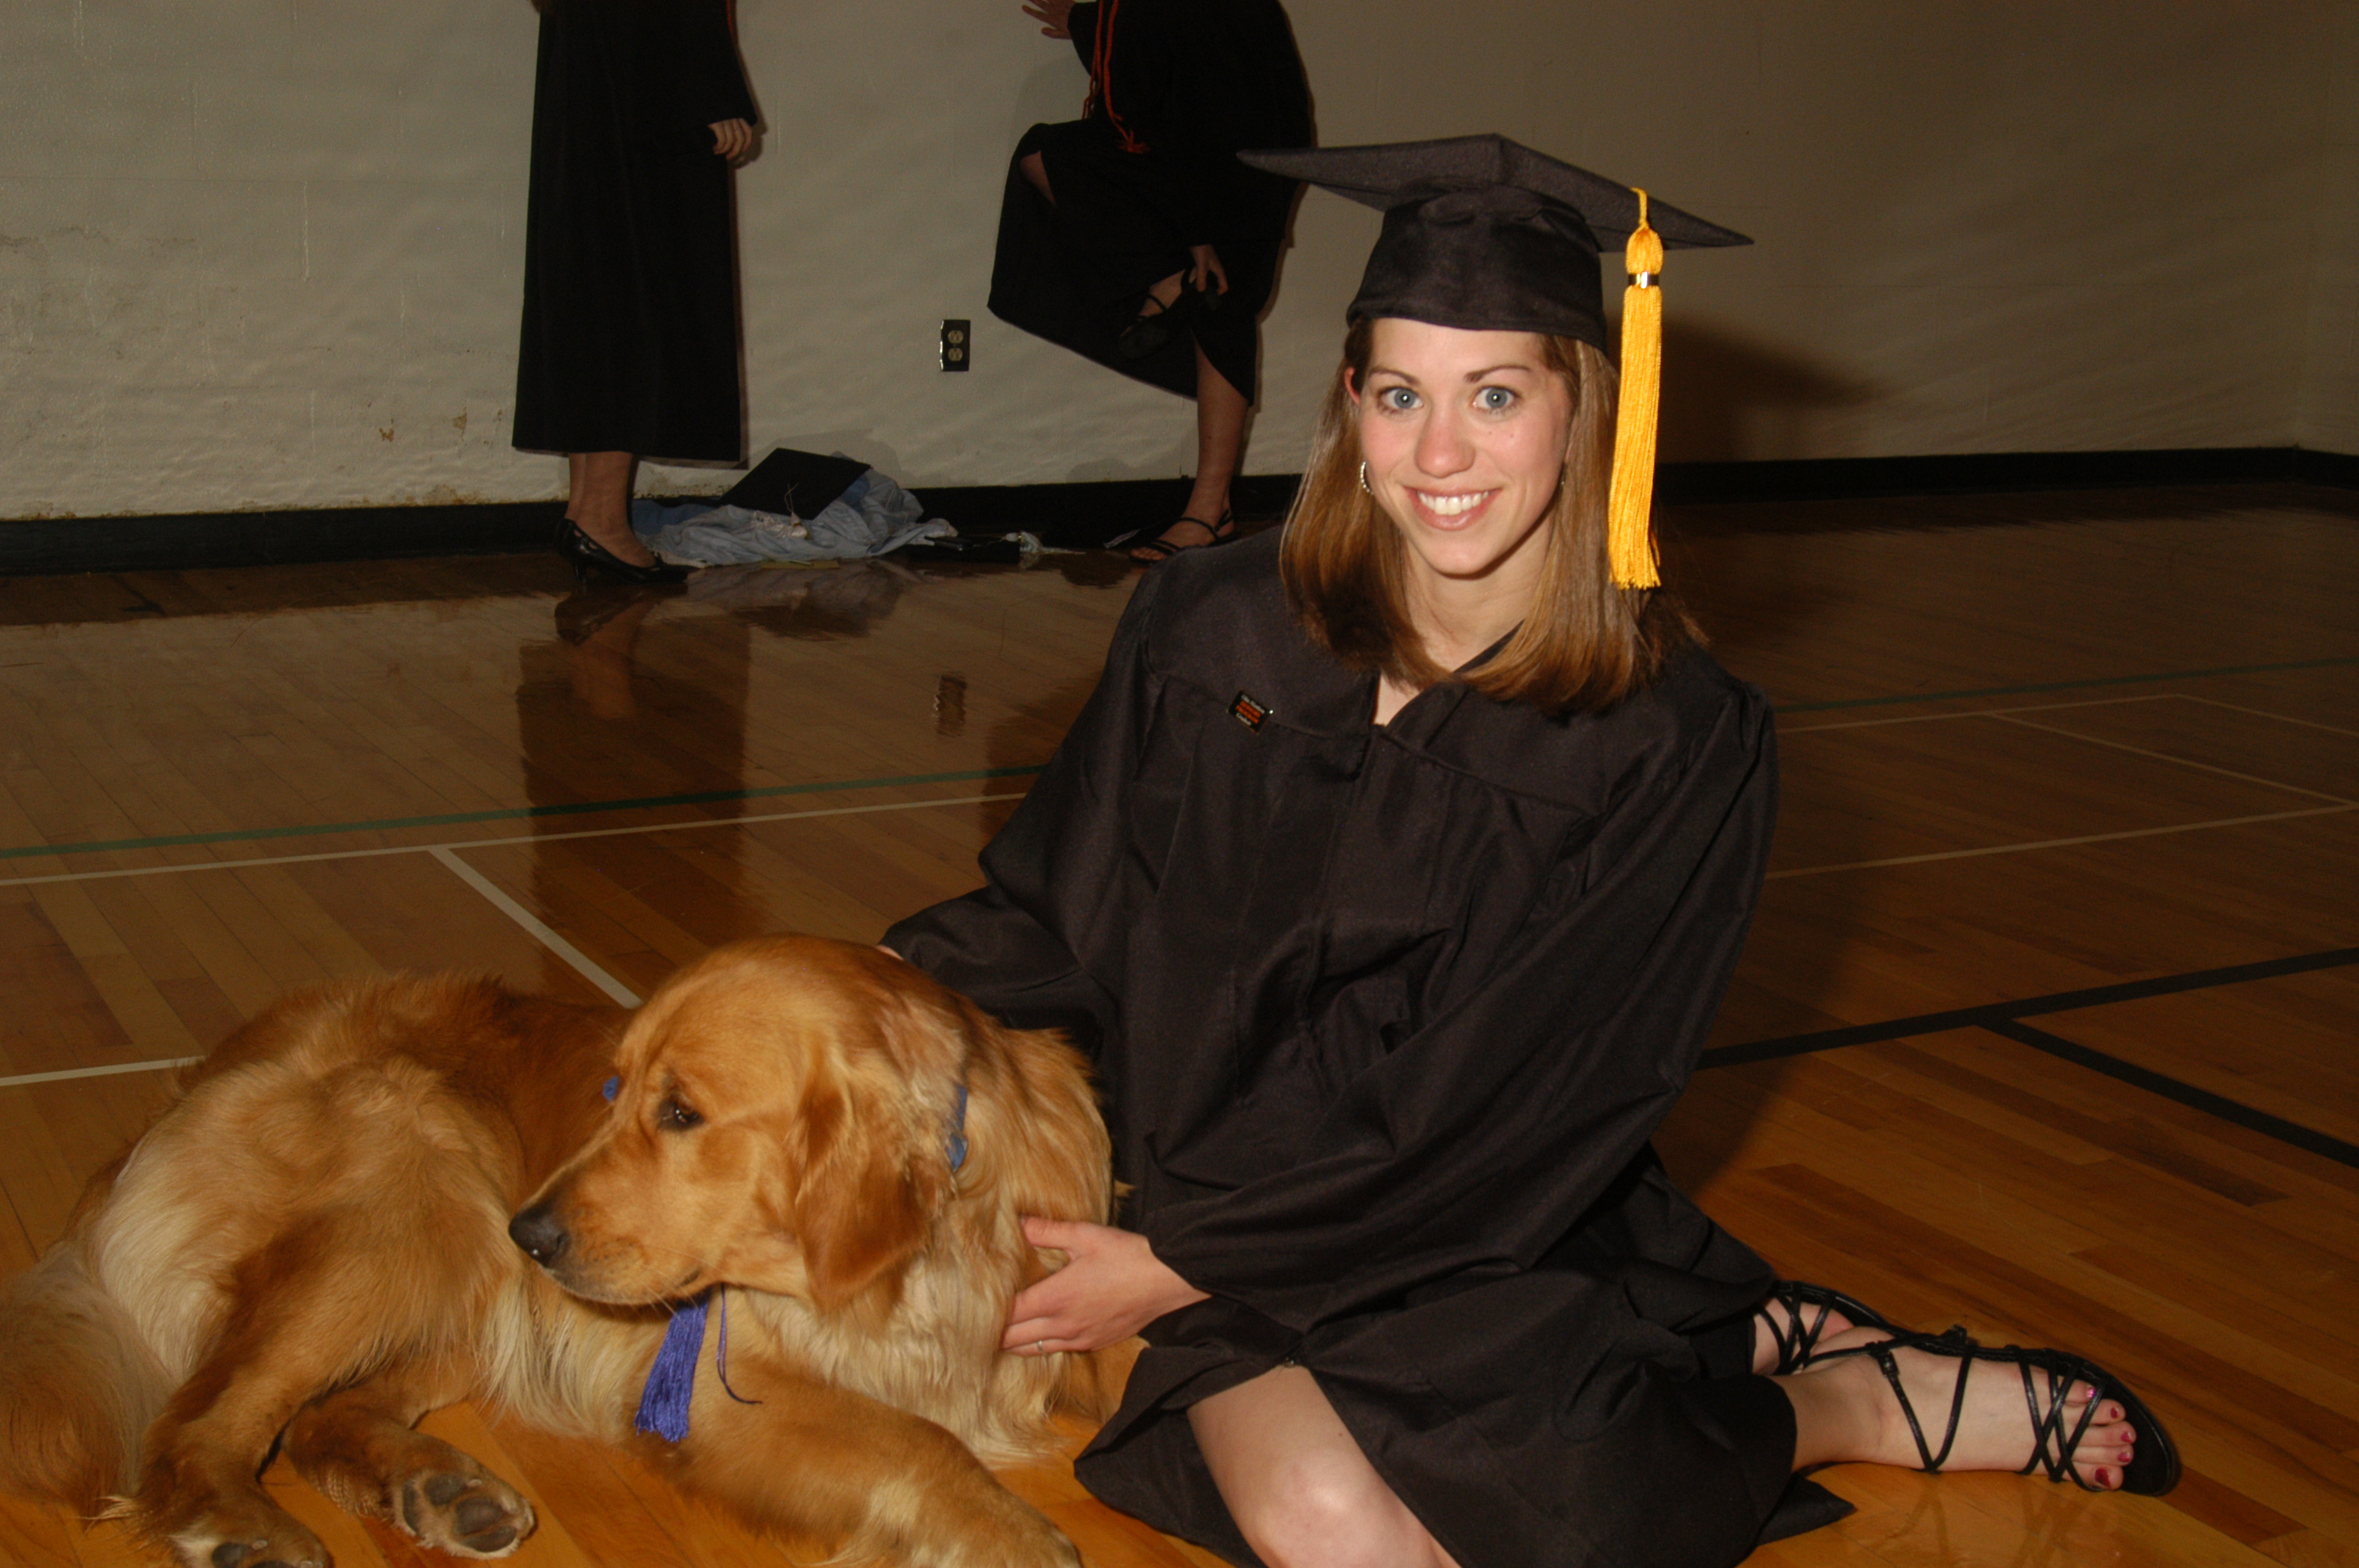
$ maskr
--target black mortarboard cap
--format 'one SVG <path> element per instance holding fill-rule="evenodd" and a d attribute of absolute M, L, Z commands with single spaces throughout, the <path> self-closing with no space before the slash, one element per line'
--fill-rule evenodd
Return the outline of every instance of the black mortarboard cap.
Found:
<path fill-rule="evenodd" d="M 1607 522 L 1607 547 L 1614 582 L 1628 588 L 1651 589 L 1659 582 L 1650 518 L 1660 362 L 1660 271 L 1664 249 L 1750 244 L 1748 237 L 1649 199 L 1645 192 L 1569 165 L 1495 134 L 1411 143 L 1240 153 L 1255 168 L 1319 186 L 1385 211 L 1383 228 L 1347 315 L 1353 320 L 1396 317 L 1460 330 L 1527 331 L 1571 338 L 1608 351 L 1599 266 L 1601 241 L 1624 241 L 1631 286 L 1625 295 L 1615 450 Z"/>
<path fill-rule="evenodd" d="M 1465 330 L 1524 330 L 1570 337 L 1609 350 L 1598 264 L 1602 244 L 1623 243 L 1640 224 L 1640 195 L 1632 188 L 1552 158 L 1495 134 L 1419 142 L 1240 154 L 1246 163 L 1287 178 L 1306 181 L 1385 211 L 1384 227 L 1347 315 L 1353 319 L 1394 316 Z M 1748 237 L 1650 199 L 1645 219 L 1668 248 L 1742 245 Z"/>

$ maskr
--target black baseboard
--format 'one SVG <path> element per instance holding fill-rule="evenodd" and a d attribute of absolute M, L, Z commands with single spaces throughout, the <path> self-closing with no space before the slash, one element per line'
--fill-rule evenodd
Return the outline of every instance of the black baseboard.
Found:
<path fill-rule="evenodd" d="M 509 554 L 549 547 L 564 503 L 549 501 L 0 521 L 0 576 L 165 570 L 483 554 Z"/>
<path fill-rule="evenodd" d="M 0 521 L 0 576 L 97 571 L 114 572 L 522 552 L 545 548 L 563 507 L 556 501 Z M 2299 482 L 2359 491 L 2359 457 L 2289 447 L 1969 455 L 1663 465 L 1657 494 L 1667 504 L 1782 502 L 2023 492 Z M 918 492 L 929 511 L 970 533 L 1032 532 L 1052 546 L 1086 548 L 1131 528 L 1158 528 L 1178 516 L 1189 492 L 1186 480 L 925 488 Z M 1233 504 L 1241 518 L 1268 520 L 1284 514 L 1299 481 L 1297 475 L 1245 476 L 1234 487 Z"/>

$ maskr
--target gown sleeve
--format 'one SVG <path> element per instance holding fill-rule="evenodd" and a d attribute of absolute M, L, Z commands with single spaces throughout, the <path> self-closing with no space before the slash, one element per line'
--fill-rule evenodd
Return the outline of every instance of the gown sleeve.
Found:
<path fill-rule="evenodd" d="M 1108 929 L 1103 922 L 1118 922 L 1122 867 L 1127 851 L 1123 793 L 1135 770 L 1152 703 L 1143 642 L 1158 586 L 1149 573 L 1135 593 L 1116 630 L 1099 684 L 1045 771 L 980 857 L 986 885 L 899 922 L 886 933 L 884 944 L 1018 1027 L 1063 1027 L 1084 1043 L 1112 1025 L 1119 1000 L 1119 976 L 1091 972 L 1060 933 Z"/>
<path fill-rule="evenodd" d="M 1611 807 L 1596 836 L 1560 864 L 1528 923 L 1497 955 L 1484 980 L 1344 1087 L 1293 1167 L 1223 1193 L 1160 1206 L 1142 1226 L 1158 1258 L 1198 1288 L 1302 1332 L 1451 1276 L 1532 1267 L 1637 1157 L 1690 1076 L 1758 898 L 1775 811 L 1774 738 L 1765 703 L 1751 692 L 1727 705 L 1677 773 Z"/>
<path fill-rule="evenodd" d="M 680 34 L 675 49 L 677 102 L 685 117 L 701 127 L 734 118 L 757 123 L 760 115 L 748 88 L 731 26 L 728 0 L 676 0 Z"/>
<path fill-rule="evenodd" d="M 1081 0 L 1071 8 L 1068 21 L 1069 35 L 1085 70 L 1093 67 L 1095 32 L 1099 8 L 1097 0 Z"/>

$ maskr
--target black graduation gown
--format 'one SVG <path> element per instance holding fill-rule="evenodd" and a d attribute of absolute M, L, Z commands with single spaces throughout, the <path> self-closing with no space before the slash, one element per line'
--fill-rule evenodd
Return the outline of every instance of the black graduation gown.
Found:
<path fill-rule="evenodd" d="M 1186 396 L 1196 392 L 1195 355 L 1188 333 L 1139 361 L 1123 360 L 1114 343 L 1150 285 L 1190 265 L 1190 245 L 1216 246 L 1231 287 L 1192 332 L 1216 370 L 1251 401 L 1256 392 L 1258 319 L 1270 298 L 1297 183 L 1248 168 L 1234 157 L 1239 149 L 1308 146 L 1314 140 L 1308 85 L 1286 14 L 1277 0 L 1094 0 L 1073 6 L 1069 29 L 1093 81 L 1085 119 L 1031 127 L 1010 159 L 988 308 L 1003 319 L 1125 373 Z M 1041 153 L 1056 200 L 1052 207 L 1016 168 L 1033 151 Z"/>
<path fill-rule="evenodd" d="M 758 119 L 729 27 L 728 0 L 549 0 L 540 21 L 514 444 L 522 449 L 564 452 L 617 450 L 676 459 L 739 461 L 743 449 L 736 263 L 730 169 L 714 152 L 712 123 Z"/>
<path fill-rule="evenodd" d="M 1443 685 L 1374 726 L 1375 682 L 1312 645 L 1285 610 L 1274 532 L 1224 549 L 1188 553 L 1147 574 L 1119 628 L 1100 686 L 1043 776 L 982 857 L 988 885 L 895 925 L 886 943 L 1011 1020 L 1093 1034 L 1130 1225 L 1210 1300 L 1152 1324 L 1122 1408 L 1078 1462 L 1080 1478 L 1103 1500 L 1241 1563 L 1253 1563 L 1195 1448 L 1183 1407 L 1290 1357 L 1310 1368 L 1382 1475 L 1465 1568 L 1539 1564 L 1725 1565 L 1749 1552 L 1787 1487 L 1795 1430 L 1784 1395 L 1747 1371 L 1750 1314 L 1774 1276 L 1670 1184 L 1647 1140 L 1689 1080 L 1759 894 L 1776 806 L 1774 741 L 1767 702 L 1696 650 L 1680 654 L 1655 686 L 1605 714 L 1557 719 Z"/>

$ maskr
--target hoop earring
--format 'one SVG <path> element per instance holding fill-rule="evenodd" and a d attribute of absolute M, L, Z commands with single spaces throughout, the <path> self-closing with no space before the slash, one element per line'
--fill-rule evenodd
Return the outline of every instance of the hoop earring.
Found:
<path fill-rule="evenodd" d="M 1373 498 L 1373 492 L 1367 481 L 1367 465 L 1364 460 L 1359 464 L 1358 474 L 1358 484 L 1364 493 Z"/>

